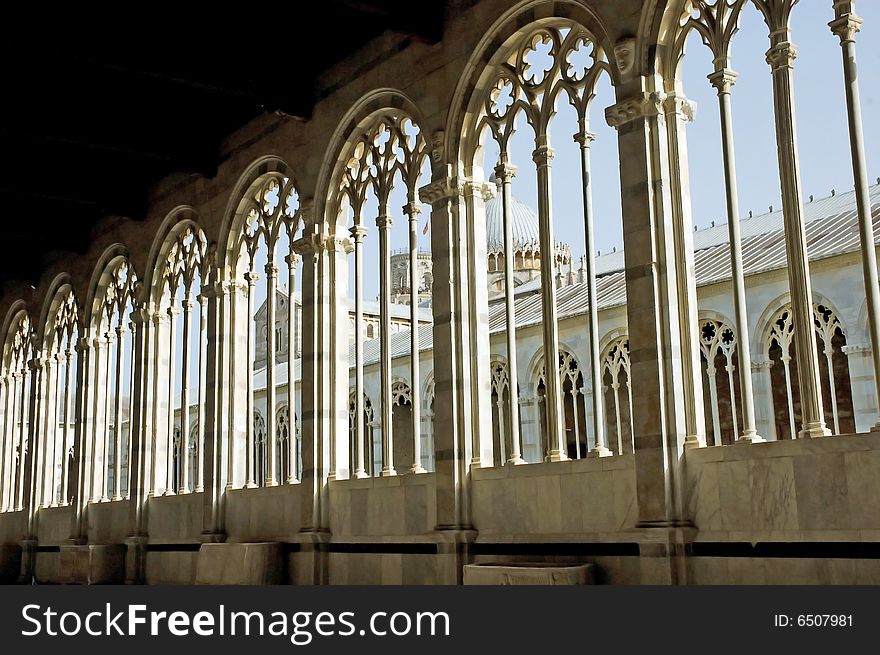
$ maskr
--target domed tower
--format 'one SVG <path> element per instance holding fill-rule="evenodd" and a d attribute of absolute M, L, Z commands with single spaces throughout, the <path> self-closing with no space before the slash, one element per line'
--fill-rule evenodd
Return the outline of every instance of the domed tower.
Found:
<path fill-rule="evenodd" d="M 510 211 L 512 230 L 514 285 L 518 286 L 539 276 L 541 263 L 539 219 L 534 210 L 511 195 Z M 504 290 L 504 238 L 503 203 L 500 183 L 493 173 L 488 180 L 498 187 L 496 195 L 485 202 L 489 292 L 500 292 Z M 563 266 L 569 266 L 571 262 L 571 251 L 568 244 L 557 241 L 554 248 L 554 254 L 557 270 L 562 270 Z"/>

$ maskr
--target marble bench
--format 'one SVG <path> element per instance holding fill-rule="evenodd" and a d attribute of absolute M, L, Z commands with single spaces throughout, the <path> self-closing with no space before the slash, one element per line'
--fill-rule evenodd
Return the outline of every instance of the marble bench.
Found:
<path fill-rule="evenodd" d="M 593 584 L 593 564 L 567 564 L 518 562 L 516 563 L 486 563 L 463 565 L 463 584 L 468 585 L 576 585 Z"/>
<path fill-rule="evenodd" d="M 280 584 L 283 566 L 281 544 L 277 542 L 260 542 L 258 543 L 206 543 L 201 545 L 198 554 L 195 585 L 257 585 Z"/>

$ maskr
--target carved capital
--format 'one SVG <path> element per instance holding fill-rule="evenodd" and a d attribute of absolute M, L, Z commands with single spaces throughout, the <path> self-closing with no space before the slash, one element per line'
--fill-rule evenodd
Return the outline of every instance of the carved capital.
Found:
<path fill-rule="evenodd" d="M 393 223 L 393 219 L 390 215 L 384 214 L 380 214 L 376 219 L 376 223 L 377 227 L 381 230 L 389 230 Z"/>
<path fill-rule="evenodd" d="M 663 107 L 666 114 L 672 114 L 679 115 L 687 122 L 691 122 L 695 119 L 697 107 L 696 103 L 681 95 L 669 94 L 663 101 Z"/>
<path fill-rule="evenodd" d="M 461 188 L 461 196 L 471 196 L 485 201 L 495 197 L 497 192 L 497 188 L 495 184 L 490 184 L 482 182 L 468 181 L 464 181 Z"/>
<path fill-rule="evenodd" d="M 769 357 L 764 357 L 759 359 L 752 361 L 751 366 L 751 370 L 755 372 L 759 372 L 763 370 L 767 370 L 771 367 L 773 362 Z"/>
<path fill-rule="evenodd" d="M 512 164 L 504 162 L 500 162 L 495 166 L 494 170 L 497 180 L 501 183 L 509 182 L 512 178 L 516 176 L 518 169 L 518 167 Z"/>
<path fill-rule="evenodd" d="M 421 213 L 421 205 L 415 201 L 411 201 L 406 203 L 402 208 L 403 213 L 408 216 L 411 222 L 417 222 L 419 214 Z"/>
<path fill-rule="evenodd" d="M 249 271 L 244 274 L 244 279 L 248 282 L 248 286 L 254 287 L 256 283 L 259 279 L 259 274 L 253 271 Z"/>
<path fill-rule="evenodd" d="M 344 237 L 327 237 L 324 244 L 325 249 L 329 252 L 343 252 L 347 254 L 353 252 L 354 248 L 353 242 L 349 239 Z"/>
<path fill-rule="evenodd" d="M 555 155 L 554 149 L 548 145 L 539 145 L 533 152 L 532 159 L 538 166 L 549 165 Z"/>
<path fill-rule="evenodd" d="M 584 147 L 589 147 L 596 137 L 595 133 L 590 132 L 586 130 L 582 130 L 573 135 L 573 140 L 581 146 Z"/>
<path fill-rule="evenodd" d="M 846 345 L 841 348 L 842 352 L 848 356 L 852 354 L 866 354 L 871 352 L 871 347 L 867 344 L 853 344 L 849 345 Z"/>
<path fill-rule="evenodd" d="M 766 60 L 774 72 L 786 68 L 792 68 L 795 59 L 797 55 L 797 49 L 795 45 L 789 41 L 781 41 L 770 48 L 766 54 Z"/>
<path fill-rule="evenodd" d="M 833 34 L 839 37 L 841 44 L 855 41 L 855 36 L 860 30 L 863 20 L 852 11 L 849 13 L 839 13 L 837 18 L 828 23 Z M 834 10 L 838 9 L 837 3 Z"/>
<path fill-rule="evenodd" d="M 277 266 L 274 262 L 270 262 L 266 264 L 265 269 L 264 269 L 268 278 L 277 278 L 278 270 Z"/>
<path fill-rule="evenodd" d="M 606 120 L 609 126 L 616 128 L 633 121 L 642 118 L 659 115 L 661 111 L 663 98 L 659 92 L 643 93 L 639 96 L 627 99 L 605 109 Z"/>
<path fill-rule="evenodd" d="M 738 75 L 735 71 L 727 67 L 723 67 L 716 70 L 707 76 L 708 79 L 720 96 L 723 93 L 730 93 L 730 89 L 734 85 Z"/>
<path fill-rule="evenodd" d="M 424 186 L 419 189 L 419 198 L 424 203 L 432 205 L 447 199 L 458 197 L 461 192 L 461 183 L 457 177 L 448 177 L 436 180 Z"/>
<path fill-rule="evenodd" d="M 361 225 L 355 225 L 348 230 L 351 235 L 354 243 L 362 243 L 364 238 L 368 232 L 367 228 Z"/>
<path fill-rule="evenodd" d="M 301 255 L 295 252 L 293 252 L 286 256 L 285 257 L 285 261 L 290 267 L 294 268 L 299 265 L 302 259 Z"/>

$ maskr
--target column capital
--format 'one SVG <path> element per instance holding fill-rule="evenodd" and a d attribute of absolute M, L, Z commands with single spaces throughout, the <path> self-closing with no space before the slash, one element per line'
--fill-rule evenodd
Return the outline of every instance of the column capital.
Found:
<path fill-rule="evenodd" d="M 573 140 L 577 143 L 582 147 L 590 147 L 590 145 L 596 138 L 596 134 L 589 131 L 585 129 L 579 131 L 573 135 Z"/>
<path fill-rule="evenodd" d="M 265 265 L 264 269 L 267 276 L 267 279 L 272 278 L 277 278 L 278 270 L 278 266 L 273 262 L 275 261 L 270 261 Z"/>
<path fill-rule="evenodd" d="M 343 252 L 347 254 L 353 252 L 354 248 L 353 243 L 350 239 L 343 237 L 326 237 L 324 246 L 327 251 L 332 252 Z"/>
<path fill-rule="evenodd" d="M 541 144 L 536 147 L 532 154 L 532 158 L 535 163 L 540 166 L 543 165 L 548 165 L 555 155 L 554 149 L 550 146 L 545 144 Z"/>
<path fill-rule="evenodd" d="M 421 212 L 421 206 L 418 202 L 414 201 L 407 202 L 402 208 L 403 213 L 408 216 L 411 222 L 418 220 L 418 217 Z"/>
<path fill-rule="evenodd" d="M 256 283 L 259 279 L 259 274 L 253 271 L 248 271 L 243 276 L 245 280 L 248 284 L 248 286 L 252 287 L 256 285 Z"/>
<path fill-rule="evenodd" d="M 172 305 L 167 308 L 167 314 L 169 318 L 173 318 L 179 315 L 181 310 L 177 307 L 173 305 Z"/>
<path fill-rule="evenodd" d="M 774 44 L 766 53 L 766 60 L 774 72 L 787 68 L 793 68 L 793 63 L 797 55 L 797 48 L 792 42 L 785 40 Z"/>
<path fill-rule="evenodd" d="M 863 23 L 863 19 L 855 14 L 852 6 L 853 2 L 836 2 L 835 5 L 836 18 L 828 23 L 829 27 L 834 35 L 838 36 L 842 44 L 855 41 L 855 36 L 860 30 Z M 842 8 L 846 5 L 850 5 L 847 9 Z"/>
<path fill-rule="evenodd" d="M 656 92 L 645 92 L 630 98 L 621 101 L 607 108 L 605 112 L 606 121 L 609 126 L 616 128 L 638 119 L 659 115 L 664 97 L 662 93 Z"/>
<path fill-rule="evenodd" d="M 465 181 L 457 177 L 445 177 L 440 179 L 435 180 L 419 189 L 419 198 L 424 203 L 433 205 L 441 201 L 446 200 L 460 196 L 462 192 L 462 188 Z"/>
<path fill-rule="evenodd" d="M 732 69 L 725 66 L 717 69 L 706 77 L 719 95 L 729 93 L 737 78 L 738 74 Z"/>
<path fill-rule="evenodd" d="M 856 354 L 870 353 L 872 350 L 870 344 L 849 344 L 842 347 L 841 350 L 845 355 Z"/>
<path fill-rule="evenodd" d="M 121 341 L 126 333 L 126 329 L 124 325 L 119 325 L 115 328 L 116 336 L 117 334 L 117 339 Z"/>
<path fill-rule="evenodd" d="M 494 172 L 497 178 L 502 184 L 509 181 L 517 175 L 518 167 L 515 165 L 505 162 L 499 162 L 494 168 Z"/>
<path fill-rule="evenodd" d="M 290 266 L 294 267 L 298 265 L 302 260 L 301 255 L 295 252 L 292 252 L 285 257 L 285 262 Z"/>
<path fill-rule="evenodd" d="M 751 370 L 757 372 L 771 368 L 773 361 L 768 357 L 765 356 L 754 359 L 751 363 Z"/>
<path fill-rule="evenodd" d="M 693 122 L 696 116 L 697 106 L 696 102 L 690 100 L 683 95 L 675 93 L 669 93 L 663 100 L 662 104 L 664 111 L 667 115 L 672 114 L 680 115 L 686 122 Z"/>
<path fill-rule="evenodd" d="M 364 242 L 363 241 L 368 232 L 368 229 L 362 225 L 354 225 L 348 230 L 355 244 Z"/>
<path fill-rule="evenodd" d="M 393 219 L 390 215 L 386 214 L 381 214 L 376 217 L 376 226 L 381 230 L 385 229 L 386 230 L 390 229 L 393 223 Z"/>

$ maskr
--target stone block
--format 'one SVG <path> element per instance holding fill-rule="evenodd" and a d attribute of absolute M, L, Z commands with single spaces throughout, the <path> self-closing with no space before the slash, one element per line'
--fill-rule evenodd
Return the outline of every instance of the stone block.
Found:
<path fill-rule="evenodd" d="M 283 566 L 281 544 L 277 542 L 261 542 L 259 543 L 206 543 L 201 545 L 197 560 L 195 585 L 260 585 L 280 583 Z"/>
<path fill-rule="evenodd" d="M 463 584 L 468 585 L 579 585 L 592 584 L 593 578 L 593 564 L 558 565 L 542 563 L 517 562 L 519 563 L 503 563 L 469 564 L 463 566 Z"/>
<path fill-rule="evenodd" d="M 59 582 L 63 584 L 82 584 L 86 585 L 109 584 L 119 584 L 123 582 L 125 567 L 125 553 L 126 549 L 124 545 L 61 545 L 60 550 L 60 561 Z"/>

